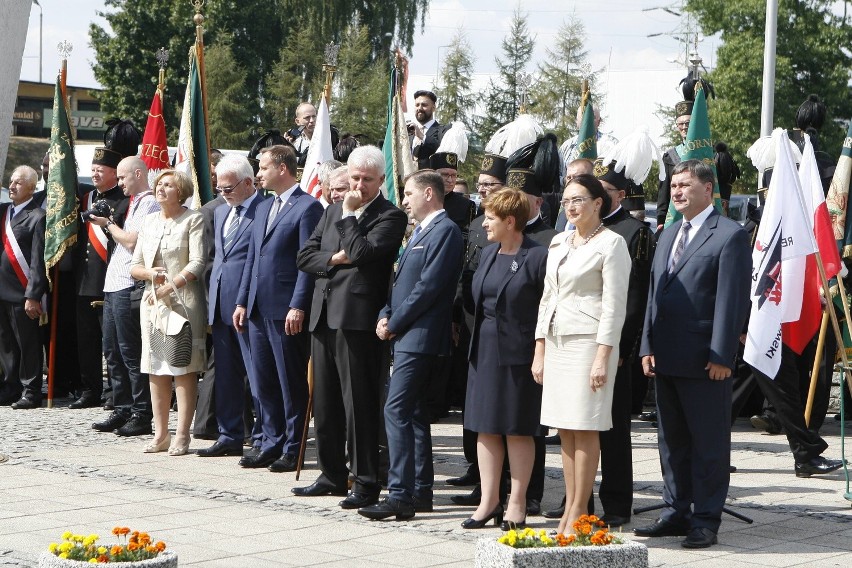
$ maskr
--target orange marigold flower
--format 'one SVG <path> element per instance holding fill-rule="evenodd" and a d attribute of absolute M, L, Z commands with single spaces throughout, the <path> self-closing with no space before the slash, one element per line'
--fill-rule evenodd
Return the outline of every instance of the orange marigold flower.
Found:
<path fill-rule="evenodd" d="M 579 532 L 582 534 L 587 535 L 591 534 L 591 525 L 587 523 L 582 523 L 579 528 Z"/>
<path fill-rule="evenodd" d="M 588 518 L 588 522 L 593 523 L 597 522 L 600 519 L 595 515 L 589 515 Z"/>
<path fill-rule="evenodd" d="M 112 534 L 117 536 L 121 534 L 121 528 L 119 527 L 114 527 L 112 530 Z"/>
<path fill-rule="evenodd" d="M 104 555 L 100 555 L 97 557 L 97 561 L 100 563 L 105 563 L 109 562 L 109 560 L 108 556 Z"/>
<path fill-rule="evenodd" d="M 566 540 L 568 544 L 574 543 L 576 539 L 576 535 L 572 534 L 566 537 Z"/>
<path fill-rule="evenodd" d="M 129 527 L 125 527 L 121 528 L 121 535 L 127 535 L 130 531 Z"/>
<path fill-rule="evenodd" d="M 127 547 L 128 551 L 135 551 L 139 549 L 140 548 L 139 544 L 134 541 L 130 541 L 132 542 L 129 542 Z"/>
<path fill-rule="evenodd" d="M 166 549 L 166 545 L 163 541 L 158 541 L 155 545 L 155 547 L 159 553 Z"/>
<path fill-rule="evenodd" d="M 578 520 L 578 522 L 583 523 L 591 521 L 589 515 L 581 515 Z"/>
<path fill-rule="evenodd" d="M 113 545 L 110 550 L 110 554 L 114 556 L 122 553 L 123 551 L 123 547 L 119 545 Z"/>

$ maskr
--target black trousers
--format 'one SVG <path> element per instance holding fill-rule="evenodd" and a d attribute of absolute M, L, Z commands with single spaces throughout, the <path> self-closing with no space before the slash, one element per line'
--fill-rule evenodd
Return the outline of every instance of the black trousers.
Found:
<path fill-rule="evenodd" d="M 601 480 L 599 495 L 605 514 L 630 518 L 631 514 L 633 495 L 631 424 L 632 388 L 631 381 L 633 363 L 629 361 L 625 361 L 616 371 L 612 408 L 612 429 L 600 432 L 601 468 Z"/>
<path fill-rule="evenodd" d="M 43 353 L 40 339 L 38 319 L 30 319 L 25 312 L 23 300 L 19 302 L 9 302 L 0 300 L 0 363 L 5 374 L 0 388 L 1 393 L 11 398 L 20 395 L 40 404 L 42 394 L 42 375 Z"/>
<path fill-rule="evenodd" d="M 352 330 L 332 330 L 322 324 L 311 337 L 311 353 L 314 369 L 314 398 L 313 403 L 318 465 L 327 481 L 339 487 L 346 487 L 349 470 L 346 463 L 347 448 L 355 481 L 352 491 L 376 494 L 381 490 L 378 478 L 379 460 L 380 412 L 382 380 L 387 374 L 381 367 L 388 363 L 387 346 L 378 339 L 374 331 Z"/>
<path fill-rule="evenodd" d="M 103 297 L 77 296 L 77 302 L 76 321 L 78 362 L 79 364 L 82 396 L 100 399 L 103 392 L 102 336 L 101 320 L 102 314 L 102 307 L 92 307 L 92 301 L 102 301 Z"/>
<path fill-rule="evenodd" d="M 756 370 L 753 372 L 760 388 L 769 403 L 775 407 L 777 417 L 780 422 L 787 437 L 790 448 L 796 463 L 804 463 L 820 455 L 827 449 L 828 445 L 819 435 L 814 427 L 809 429 L 805 424 L 800 381 L 801 366 L 806 363 L 805 357 L 798 355 L 785 345 L 782 349 L 782 356 L 779 370 L 774 380 Z M 817 417 L 815 404 L 813 418 Z"/>

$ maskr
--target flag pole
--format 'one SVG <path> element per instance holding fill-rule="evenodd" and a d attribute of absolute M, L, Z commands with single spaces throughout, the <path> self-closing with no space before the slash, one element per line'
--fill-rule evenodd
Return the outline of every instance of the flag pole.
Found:
<path fill-rule="evenodd" d="M 818 377 L 819 368 L 822 362 L 825 342 L 829 317 L 828 312 L 824 310 L 820 327 L 814 362 L 812 369 L 811 378 L 805 410 L 804 417 L 806 426 L 809 426 L 813 405 Z"/>
<path fill-rule="evenodd" d="M 833 302 L 827 301 L 826 310 L 828 312 L 834 333 L 839 345 L 844 346 L 842 335 L 836 313 L 834 309 Z M 846 379 L 847 387 L 852 395 L 852 384 L 849 383 L 852 381 L 852 369 L 850 369 L 848 356 L 845 347 L 839 350 L 841 354 L 841 360 Z M 824 266 L 819 251 L 814 253 L 823 288 L 827 296 L 831 294 L 827 293 L 830 290 Z"/>
<path fill-rule="evenodd" d="M 845 289 L 845 285 L 843 283 L 843 278 L 838 275 L 837 281 L 838 283 L 838 290 L 842 303 L 845 317 L 847 322 L 851 322 L 846 325 L 852 325 L 852 315 L 850 315 L 850 309 L 848 300 L 848 296 Z M 849 378 L 852 378 L 852 375 L 849 375 L 847 369 L 847 379 L 846 384 L 851 396 L 852 394 L 852 385 L 850 382 Z M 842 338 L 838 339 L 840 349 L 846 357 L 846 350 Z"/>
<path fill-rule="evenodd" d="M 203 24 L 205 20 L 201 10 L 206 0 L 190 0 L 196 11 L 193 21 L 196 25 L 196 40 L 195 45 L 199 76 L 200 75 L 203 114 L 207 152 L 208 164 L 210 161 L 210 151 L 211 147 L 210 143 L 208 110 L 206 84 L 206 76 L 204 62 L 204 48 L 203 35 L 204 31 Z"/>

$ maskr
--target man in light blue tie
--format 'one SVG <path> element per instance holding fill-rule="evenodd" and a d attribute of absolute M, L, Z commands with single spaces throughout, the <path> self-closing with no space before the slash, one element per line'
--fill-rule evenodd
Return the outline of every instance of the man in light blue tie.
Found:
<path fill-rule="evenodd" d="M 394 363 L 385 406 L 385 417 L 390 463 L 388 478 L 388 498 L 376 504 L 359 509 L 359 514 L 372 519 L 382 519 L 395 516 L 397 520 L 408 520 L 418 512 L 432 511 L 432 488 L 434 477 L 429 419 L 423 406 L 430 370 L 438 356 L 449 354 L 452 334 L 452 309 L 454 293 L 460 275 L 463 241 L 460 230 L 447 216 L 443 208 L 445 190 L 442 176 L 433 170 L 420 170 L 406 180 L 403 204 L 410 217 L 419 223 L 400 258 L 388 302 L 379 315 L 376 332 L 380 339 L 392 341 Z"/>

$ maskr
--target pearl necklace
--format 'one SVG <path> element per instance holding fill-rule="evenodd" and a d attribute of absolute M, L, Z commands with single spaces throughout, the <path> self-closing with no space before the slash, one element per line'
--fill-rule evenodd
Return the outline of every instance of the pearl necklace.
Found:
<path fill-rule="evenodd" d="M 583 242 L 580 246 L 586 245 L 605 225 L 601 222 L 598 226 L 589 236 L 585 238 Z M 571 245 L 572 248 L 578 248 L 574 243 L 574 239 L 572 236 Z M 579 234 L 575 229 L 575 235 Z"/>

